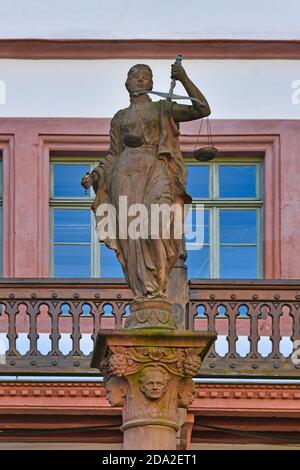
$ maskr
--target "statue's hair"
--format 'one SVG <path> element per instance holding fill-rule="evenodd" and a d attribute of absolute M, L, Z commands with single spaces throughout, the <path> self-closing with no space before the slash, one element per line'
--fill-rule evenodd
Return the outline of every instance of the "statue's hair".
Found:
<path fill-rule="evenodd" d="M 158 367 L 152 366 L 147 366 L 143 368 L 140 373 L 139 380 L 140 384 L 143 381 L 144 377 L 150 373 L 155 372 L 160 372 L 163 376 L 164 378 L 167 382 L 168 383 L 170 379 L 170 377 L 166 370 L 161 366 L 156 366 Z"/>
<path fill-rule="evenodd" d="M 179 395 L 181 395 L 183 391 L 187 388 L 191 390 L 192 393 L 195 392 L 195 385 L 191 378 L 185 378 L 181 380 L 179 384 L 178 391 Z"/>
<path fill-rule="evenodd" d="M 146 64 L 136 64 L 130 68 L 127 75 L 127 79 L 125 83 L 126 88 L 129 92 L 128 83 L 129 82 L 131 75 L 133 75 L 137 70 L 141 69 L 145 69 L 150 76 L 151 80 L 151 86 L 150 90 L 152 90 L 153 84 L 153 76 L 152 69 Z"/>
<path fill-rule="evenodd" d="M 146 64 L 136 64 L 130 68 L 128 72 L 127 77 L 128 77 L 134 73 L 139 69 L 146 69 L 146 70 L 150 75 L 152 79 L 153 74 L 152 71 L 152 69 Z"/>
<path fill-rule="evenodd" d="M 111 376 L 105 378 L 104 381 L 105 385 L 109 383 L 114 383 L 121 387 L 124 386 L 125 388 L 126 384 L 126 380 L 122 377 L 116 376 L 111 375 Z"/>

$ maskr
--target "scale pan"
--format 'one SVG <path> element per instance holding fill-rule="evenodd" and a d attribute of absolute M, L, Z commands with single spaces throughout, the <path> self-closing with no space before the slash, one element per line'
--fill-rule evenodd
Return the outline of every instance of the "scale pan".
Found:
<path fill-rule="evenodd" d="M 213 159 L 213 158 L 217 156 L 218 150 L 214 147 L 204 147 L 202 148 L 197 149 L 193 152 L 193 156 L 199 161 L 209 161 Z"/>

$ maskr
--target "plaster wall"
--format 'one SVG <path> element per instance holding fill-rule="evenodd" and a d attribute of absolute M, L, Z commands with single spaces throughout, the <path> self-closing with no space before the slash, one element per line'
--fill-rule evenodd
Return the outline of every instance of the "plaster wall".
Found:
<path fill-rule="evenodd" d="M 27 60 L 1 59 L 0 64 L 0 75 L 2 99 L 0 99 L 0 117 L 111 117 L 119 109 L 128 105 L 128 96 L 124 84 L 128 69 L 137 62 L 149 64 L 153 68 L 154 78 L 154 89 L 168 92 L 170 84 L 170 60 L 129 59 L 107 60 Z M 300 69 L 298 60 L 184 60 L 183 64 L 190 76 L 205 94 L 211 106 L 213 119 L 300 119 Z M 177 84 L 175 93 L 186 94 L 181 84 Z"/>
<path fill-rule="evenodd" d="M 0 38 L 121 38 L 163 38 L 174 39 L 196 38 L 277 39 L 300 39 L 299 19 L 300 15 L 300 5 L 298 0 L 254 0 L 250 1 L 230 0 L 188 0 L 184 2 L 180 0 L 139 0 L 114 0 L 110 2 L 102 0 L 0 0 L 1 16 Z"/>

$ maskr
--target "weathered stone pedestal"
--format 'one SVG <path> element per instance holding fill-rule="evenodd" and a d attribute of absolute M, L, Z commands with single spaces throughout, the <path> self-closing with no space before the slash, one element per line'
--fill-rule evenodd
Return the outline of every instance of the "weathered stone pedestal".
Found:
<path fill-rule="evenodd" d="M 176 435 L 179 429 L 179 420 L 178 407 L 186 408 L 192 403 L 194 395 L 194 385 L 192 379 L 198 372 L 202 361 L 216 337 L 215 333 L 207 332 L 175 331 L 176 326 L 170 314 L 172 305 L 159 301 L 147 301 L 140 304 L 134 304 L 127 325 L 128 330 L 123 331 L 109 330 L 100 330 L 98 335 L 91 366 L 99 368 L 104 377 L 108 400 L 112 406 L 123 406 L 123 424 L 121 428 L 124 434 L 123 447 L 127 449 L 158 450 L 156 449 L 172 450 L 176 449 Z"/>

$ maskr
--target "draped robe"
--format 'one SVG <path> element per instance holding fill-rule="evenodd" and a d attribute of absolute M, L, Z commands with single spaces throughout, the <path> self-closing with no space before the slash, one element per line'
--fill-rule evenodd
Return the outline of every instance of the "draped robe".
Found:
<path fill-rule="evenodd" d="M 101 184 L 96 185 L 96 196 L 92 208 L 96 215 L 99 204 L 110 203 L 115 207 L 118 221 L 119 196 L 127 196 L 128 206 L 139 203 L 145 205 L 150 212 L 152 204 L 179 204 L 183 210 L 184 204 L 191 204 L 191 198 L 185 190 L 186 178 L 186 170 L 179 144 L 179 127 L 172 117 L 172 102 L 164 100 L 152 102 L 149 97 L 146 102 L 138 104 L 131 102 L 131 106 L 116 113 L 111 122 L 110 135 L 110 148 L 108 154 L 95 170 L 99 173 Z M 136 301 L 140 301 L 151 298 L 158 298 L 165 299 L 166 284 L 170 272 L 180 256 L 184 255 L 184 240 L 174 238 L 172 219 L 169 239 L 164 239 L 160 230 L 158 239 L 153 239 L 150 235 L 146 238 L 131 239 L 130 237 L 122 239 L 117 232 L 116 238 L 100 238 L 108 247 L 114 249 L 123 269 L 125 277 Z M 124 135 L 129 134 L 141 135 L 144 141 L 143 145 L 137 148 L 127 147 L 123 141 Z"/>

